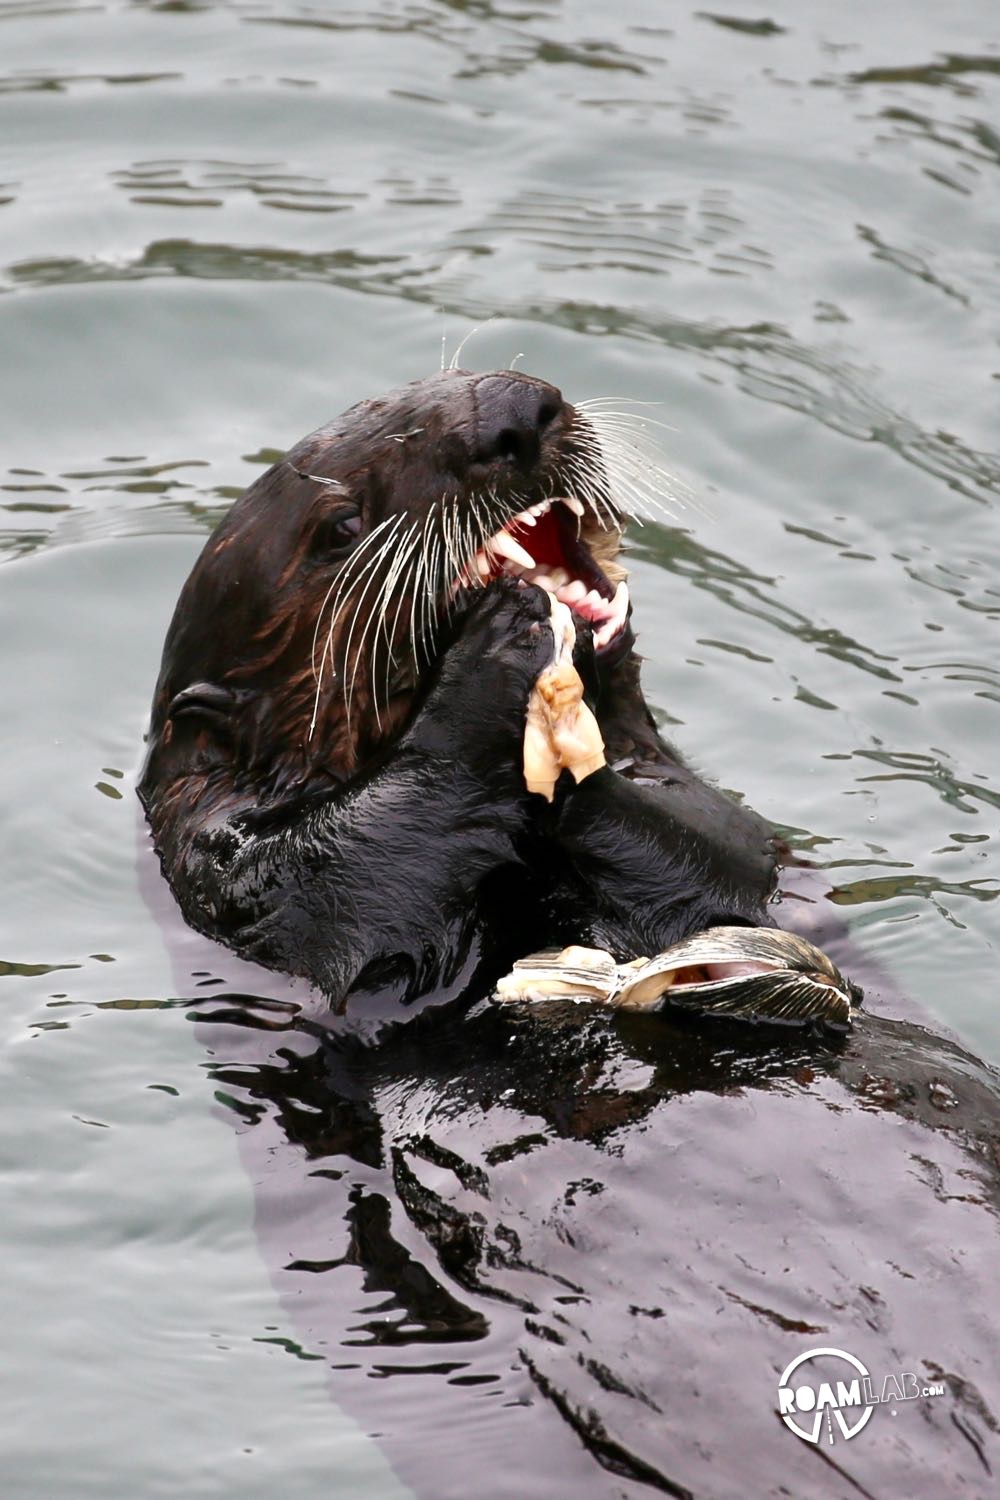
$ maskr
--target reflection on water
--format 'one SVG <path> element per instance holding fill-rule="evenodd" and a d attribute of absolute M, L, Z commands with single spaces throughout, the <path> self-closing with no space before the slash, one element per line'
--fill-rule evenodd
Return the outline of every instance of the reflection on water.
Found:
<path fill-rule="evenodd" d="M 345 195 L 328 190 L 323 181 L 282 171 L 279 165 L 264 163 L 232 163 L 217 161 L 194 163 L 160 161 L 137 163 L 131 168 L 115 174 L 115 180 L 133 203 L 171 207 L 219 208 L 231 195 L 245 193 L 255 195 L 265 207 L 321 213 L 344 212 L 359 195 Z"/>
<path fill-rule="evenodd" d="M 976 1066 L 901 1031 L 897 1065 L 731 1041 L 592 1025 L 433 1020 L 375 1052 L 317 1046 L 272 992 L 252 1038 L 238 1011 L 191 1036 L 184 1002 L 219 989 L 210 951 L 185 989 L 137 892 L 132 782 L 164 625 L 199 544 L 240 491 L 291 442 L 355 400 L 432 370 L 478 324 L 463 361 L 539 372 L 576 397 L 639 399 L 698 502 L 630 536 L 637 625 L 654 712 L 694 762 L 768 815 L 830 877 L 833 911 L 877 968 L 873 1013 L 895 986 L 986 1054 L 1000 1056 L 995 996 L 1000 452 L 996 441 L 1000 54 L 993 8 L 800 4 L 717 12 L 535 0 L 523 5 L 424 0 L 331 7 L 289 0 L 101 4 L 0 0 L 0 505 L 3 847 L 15 854 L 2 943 L 11 1236 L 22 1303 L 50 1313 L 11 1327 L 12 1367 L 32 1373 L 5 1403 L 14 1492 L 102 1498 L 150 1472 L 150 1493 L 188 1489 L 193 1463 L 218 1493 L 326 1495 L 333 1470 L 357 1493 L 404 1493 L 339 1430 L 330 1459 L 331 1402 L 308 1378 L 339 1362 L 365 1431 L 407 1431 L 407 1473 L 433 1473 L 433 1443 L 414 1451 L 415 1387 L 444 1384 L 464 1415 L 437 1444 L 508 1430 L 487 1413 L 522 1400 L 524 1450 L 538 1469 L 639 1493 L 676 1484 L 685 1408 L 663 1398 L 664 1349 L 710 1313 L 734 1371 L 770 1367 L 837 1329 L 835 1300 L 857 1307 L 863 1261 L 877 1368 L 913 1350 L 901 1249 L 872 1254 L 882 1228 L 839 1242 L 835 1277 L 782 1292 L 753 1283 L 796 1189 L 816 1220 L 847 1227 L 890 1181 L 899 1223 L 941 1199 L 975 1226 L 971 1169 L 905 1136 L 897 1104 L 956 1118 L 936 1079 L 958 1096 Z M 258 1187 L 259 1236 L 287 1307 L 276 1307 L 248 1227 L 248 1179 L 206 1111 L 209 1073 Z M 816 1140 L 809 1100 L 830 1117 L 823 1169 L 806 1181 L 784 1127 Z M 964 1462 L 996 1419 L 966 1388 L 954 1409 Z M 879 1113 L 893 1176 L 853 1134 L 860 1104 Z M 32 1427 L 53 1389 L 68 1423 L 63 1457 Z M 215 1393 L 172 1428 L 178 1390 L 208 1390 Z M 218 1216 L 231 1197 L 250 1278 Z M 94 1371 L 123 1381 L 96 1415 Z M 250 1390 L 260 1393 L 253 1431 L 239 1424 Z M 851 1180 L 836 1176 L 836 1151 L 853 1152 Z M 564 1436 L 535 1418 L 558 1409 Z M 158 1245 L 155 1291 L 142 1272 Z M 764 1439 L 747 1417 L 745 1452 Z"/>
<path fill-rule="evenodd" d="M 239 996 L 199 1008 L 198 1034 L 211 1053 L 218 1098 L 239 1128 L 245 1166 L 258 1187 L 258 1233 L 302 1349 L 329 1362 L 332 1391 L 362 1422 L 377 1422 L 387 1454 L 418 1494 L 462 1495 L 470 1431 L 486 1469 L 502 1463 L 512 1491 L 543 1494 L 557 1464 L 569 1466 L 575 1494 L 605 1495 L 607 1475 L 676 1495 L 695 1494 L 707 1463 L 722 1494 L 780 1470 L 786 1485 L 807 1493 L 814 1458 L 786 1447 L 782 1428 L 760 1423 L 742 1395 L 741 1349 L 779 1370 L 789 1333 L 861 1347 L 876 1326 L 880 1340 L 903 1339 L 920 1303 L 924 1370 L 963 1368 L 990 1333 L 977 1327 L 978 1283 L 995 1256 L 994 1179 L 974 1155 L 955 1154 L 953 1128 L 975 1140 L 997 1118 L 997 1079 L 971 1058 L 916 1026 L 873 1018 L 851 1037 L 829 1042 L 622 1014 L 615 1019 L 569 1004 L 431 1012 L 382 1034 L 374 1048 L 352 1034 L 306 1036 L 293 1011 Z M 852 1485 L 873 1493 L 892 1478 L 918 1483 L 922 1442 L 978 1484 L 984 1452 L 984 1395 L 954 1383 L 952 1412 L 907 1429 L 903 1451 L 888 1424 L 845 1463 Z M 965 1203 L 962 1268 L 928 1308 L 920 1271 L 943 1204 Z M 864 1288 L 847 1291 L 842 1272 L 856 1234 L 865 1243 Z M 432 1437 L 406 1416 L 444 1400 L 452 1421 Z M 863 1161 L 876 1154 L 879 1195 L 868 1205 Z M 582 1467 L 554 1416 L 579 1440 L 595 1467 Z M 918 1250 L 899 1231 L 909 1217 L 924 1226 Z M 924 1126 L 908 1144 L 903 1120 Z M 721 1433 L 713 1415 L 720 1404 L 729 1415 Z"/>

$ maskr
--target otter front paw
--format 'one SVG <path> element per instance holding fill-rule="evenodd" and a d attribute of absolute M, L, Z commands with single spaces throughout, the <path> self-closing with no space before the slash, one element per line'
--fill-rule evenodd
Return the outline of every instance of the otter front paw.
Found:
<path fill-rule="evenodd" d="M 458 635 L 445 654 L 424 705 L 407 738 L 417 750 L 464 763 L 487 779 L 520 777 L 521 748 L 529 693 L 538 675 L 551 662 L 553 651 L 549 596 L 540 588 L 504 578 L 489 584 L 474 600 L 460 623 Z"/>

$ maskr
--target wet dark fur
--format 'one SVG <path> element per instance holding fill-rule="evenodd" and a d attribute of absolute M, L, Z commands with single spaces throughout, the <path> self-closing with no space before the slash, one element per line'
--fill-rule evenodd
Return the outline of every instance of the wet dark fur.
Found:
<path fill-rule="evenodd" d="M 328 522 L 339 496 L 283 464 L 255 484 L 210 542 L 180 600 L 157 693 L 143 794 L 165 869 L 191 923 L 272 964 L 312 976 L 336 999 L 367 965 L 374 984 L 395 968 L 415 989 L 435 987 L 470 949 L 485 965 L 455 1000 L 383 1026 L 370 1046 L 359 1018 L 329 1026 L 294 1000 L 244 993 L 262 978 L 195 939 L 176 985 L 202 1000 L 199 1034 L 254 1188 L 256 1236 L 284 1306 L 278 1342 L 305 1359 L 325 1360 L 332 1392 L 425 1500 L 573 1495 L 579 1500 L 877 1497 L 993 1494 L 1000 1451 L 997 1300 L 998 1088 L 996 1076 L 968 1053 L 910 1021 L 865 1013 L 847 1038 L 557 1005 L 531 1008 L 469 1005 L 512 938 L 521 953 L 546 932 L 646 951 L 717 916 L 762 922 L 774 860 L 766 827 L 692 774 L 657 736 L 643 702 L 634 652 L 601 666 L 580 655 L 613 764 L 548 807 L 522 790 L 519 741 L 544 604 L 537 591 L 492 587 L 470 601 L 431 664 L 404 660 L 380 728 L 366 680 L 351 728 L 333 690 L 311 741 L 311 634 L 333 566 L 310 541 Z M 296 468 L 340 476 L 371 506 L 421 505 L 434 488 L 490 481 L 477 467 L 477 382 L 449 375 L 354 412 L 291 452 Z M 778 1376 L 790 1360 L 819 1345 L 851 1351 L 876 1378 L 903 1369 L 945 1385 L 946 1395 L 878 1410 L 854 1442 L 808 1445 L 787 1430 L 776 1413 Z M 787 890 L 779 913 L 805 928 L 828 906 L 824 890 Z M 810 934 L 876 993 L 884 986 L 817 926 Z M 557 427 L 527 466 L 542 470 L 568 432 Z"/>
<path fill-rule="evenodd" d="M 580 461 L 581 421 L 553 387 L 517 374 L 474 376 L 455 370 L 362 404 L 300 443 L 246 492 L 208 543 L 182 593 L 165 647 L 141 792 L 167 877 L 189 921 L 248 957 L 309 979 L 336 1002 L 367 972 L 402 980 L 412 994 L 448 981 L 472 952 L 493 969 L 532 944 L 593 940 L 624 955 L 655 950 L 715 921 L 762 923 L 775 869 L 769 831 L 759 819 L 695 777 L 658 737 L 643 699 L 631 635 L 607 659 L 595 660 L 588 630 L 581 630 L 577 656 L 606 741 L 609 765 L 576 789 L 565 775 L 553 810 L 523 787 L 521 744 L 528 691 L 551 650 L 546 594 L 504 579 L 465 594 L 439 640 L 406 641 L 407 596 L 382 609 L 384 637 L 359 627 L 348 648 L 345 607 L 335 623 L 337 680 L 327 680 L 310 733 L 316 687 L 314 633 L 328 628 L 322 609 L 349 557 L 338 522 L 360 510 L 360 540 L 391 517 L 422 524 L 431 506 L 463 515 L 478 503 L 499 525 L 511 510 L 565 490 L 567 469 Z M 444 572 L 432 582 L 439 598 L 449 583 Z"/>

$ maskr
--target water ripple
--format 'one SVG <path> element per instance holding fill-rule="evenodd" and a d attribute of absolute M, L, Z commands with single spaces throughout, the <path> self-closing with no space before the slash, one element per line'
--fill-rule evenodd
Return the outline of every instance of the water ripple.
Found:
<path fill-rule="evenodd" d="M 300 212 L 329 213 L 345 212 L 364 198 L 363 194 L 337 191 L 330 188 L 325 179 L 283 170 L 280 163 L 244 163 L 219 160 L 188 161 L 168 159 L 138 162 L 131 167 L 111 173 L 112 180 L 135 204 L 171 207 L 222 207 L 224 203 L 242 195 L 250 196 L 266 207 Z"/>
<path fill-rule="evenodd" d="M 0 78 L 0 96 L 28 92 L 42 92 L 63 93 L 72 87 L 93 84 L 102 84 L 115 87 L 178 81 L 183 78 L 183 74 L 170 72 L 141 72 L 114 74 L 60 73 L 38 71 L 12 74 Z"/>
<path fill-rule="evenodd" d="M 847 75 L 847 82 L 856 85 L 880 84 L 944 87 L 964 96 L 974 95 L 977 91 L 977 85 L 965 81 L 973 75 L 1000 76 L 1000 57 L 988 55 L 967 55 L 944 53 L 941 59 L 925 64 L 875 66 Z"/>
<path fill-rule="evenodd" d="M 365 287 L 384 268 L 403 264 L 408 259 L 404 254 L 379 256 L 359 254 L 351 250 L 307 253 L 270 245 L 244 247 L 178 238 L 153 242 L 135 256 L 118 259 L 62 257 L 21 262 L 7 268 L 12 285 L 49 286 L 137 280 L 165 276 L 201 277 L 205 279 L 271 281 L 309 280 Z"/>
<path fill-rule="evenodd" d="M 971 500 L 991 504 L 1000 493 L 1000 453 L 977 449 L 952 431 L 926 429 L 878 396 L 857 367 L 832 359 L 827 351 L 802 343 L 783 328 L 768 324 L 737 327 L 644 315 L 614 307 L 566 305 L 557 300 L 537 303 L 530 311 L 519 304 L 478 303 L 441 296 L 442 276 L 449 259 L 420 261 L 407 253 L 368 255 L 349 248 L 309 252 L 272 245 L 241 246 L 176 238 L 156 241 L 134 256 L 115 259 L 64 256 L 18 262 L 6 268 L 7 289 L 120 281 L 169 276 L 262 281 L 314 281 L 418 300 L 479 323 L 495 316 L 532 317 L 547 324 L 581 330 L 599 330 L 640 340 L 652 339 L 732 370 L 741 391 L 759 400 L 804 415 L 857 442 L 878 443 Z"/>
<path fill-rule="evenodd" d="M 983 780 L 983 784 L 958 777 L 940 758 L 920 752 L 905 752 L 866 748 L 855 751 L 856 758 L 870 761 L 889 768 L 893 774 L 876 774 L 858 777 L 859 784 L 887 781 L 908 781 L 921 783 L 931 788 L 943 802 L 961 812 L 974 815 L 981 810 L 975 804 L 980 803 L 993 810 L 1000 810 L 1000 792 L 995 791 Z"/>

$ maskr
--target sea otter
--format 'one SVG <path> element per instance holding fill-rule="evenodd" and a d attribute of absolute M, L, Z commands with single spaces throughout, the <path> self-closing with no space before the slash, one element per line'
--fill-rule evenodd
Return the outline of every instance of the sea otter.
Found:
<path fill-rule="evenodd" d="M 472 956 L 491 972 L 541 945 L 584 943 L 628 960 L 713 926 L 765 925 L 778 862 L 772 831 L 760 818 L 696 776 L 659 736 L 642 695 L 620 539 L 627 518 L 653 505 L 659 476 L 642 467 L 620 413 L 569 403 L 553 385 L 524 374 L 446 371 L 360 404 L 300 442 L 249 488 L 210 538 L 181 594 L 167 637 L 140 790 L 167 878 L 189 922 L 259 963 L 307 978 L 336 1006 L 358 985 L 397 984 L 410 996 L 447 984 Z M 571 609 L 577 629 L 575 659 L 606 746 L 607 765 L 577 786 L 564 774 L 551 807 L 526 789 L 520 757 L 528 696 L 552 649 L 547 619 L 553 596 Z"/>
<path fill-rule="evenodd" d="M 618 546 L 627 511 L 643 510 L 651 478 L 622 455 L 615 421 L 526 376 L 446 373 L 360 407 L 297 446 L 235 505 L 187 581 L 167 642 L 141 791 L 164 867 L 190 923 L 248 955 L 311 979 L 336 1006 L 353 990 L 352 1017 L 332 1025 L 251 974 L 225 981 L 211 952 L 177 962 L 177 993 L 195 997 L 206 1064 L 254 1185 L 256 1235 L 284 1307 L 274 1341 L 306 1360 L 325 1360 L 333 1393 L 421 1497 L 573 1492 L 580 1500 L 937 1494 L 945 1472 L 956 1494 L 987 1494 L 997 1465 L 997 1076 L 956 1044 L 879 1008 L 845 1036 L 743 1030 L 556 1002 L 548 1007 L 468 1003 L 462 976 L 483 997 L 506 965 L 545 943 L 592 944 L 626 960 L 721 923 L 765 934 L 779 853 L 767 825 L 698 778 L 658 736 L 644 703 Z M 555 593 L 577 617 L 576 659 L 605 742 L 608 765 L 576 785 L 564 772 L 551 803 L 527 790 L 521 771 L 525 708 L 552 639 L 546 624 Z M 856 1441 L 804 1441 L 782 1421 L 778 1388 L 792 1361 L 833 1348 L 864 1362 L 878 1396 L 890 1371 L 946 1394 L 880 1405 Z M 358 1014 L 375 987 L 430 994 L 457 974 L 457 999 L 391 1017 L 374 1044 Z"/>

